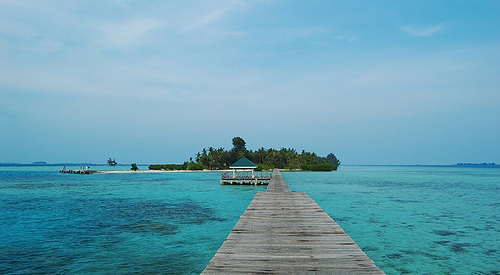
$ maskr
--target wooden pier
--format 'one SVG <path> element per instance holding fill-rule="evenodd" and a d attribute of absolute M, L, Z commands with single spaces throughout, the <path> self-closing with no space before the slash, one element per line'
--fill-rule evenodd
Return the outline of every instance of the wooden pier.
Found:
<path fill-rule="evenodd" d="M 85 169 L 75 170 L 67 170 L 63 169 L 59 171 L 61 172 L 59 173 L 76 174 L 93 174 L 97 172 L 96 170 L 89 170 Z"/>
<path fill-rule="evenodd" d="M 255 174 L 251 176 L 244 176 L 240 175 L 234 176 L 230 174 L 226 173 L 222 175 L 220 184 L 223 185 L 234 185 L 232 184 L 239 185 L 267 185 L 269 184 L 271 179 L 271 175 L 263 173 L 259 174 Z"/>
<path fill-rule="evenodd" d="M 324 210 L 305 193 L 301 192 L 291 192 L 279 171 L 276 168 L 266 192 L 259 192 L 255 197 L 202 274 L 360 274 L 385 274 L 375 264 L 343 230 Z"/>

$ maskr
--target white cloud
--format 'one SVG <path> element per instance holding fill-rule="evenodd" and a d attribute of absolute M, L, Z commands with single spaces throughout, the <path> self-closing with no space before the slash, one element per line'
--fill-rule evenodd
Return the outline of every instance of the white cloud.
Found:
<path fill-rule="evenodd" d="M 123 23 L 118 23 L 106 24 L 103 28 L 102 36 L 98 43 L 106 49 L 115 48 L 127 50 L 141 43 L 145 36 L 151 32 L 156 30 L 162 28 L 164 24 L 158 20 L 150 18 L 139 18 Z"/>
<path fill-rule="evenodd" d="M 36 34 L 36 30 L 31 26 L 25 23 L 19 22 L 14 20 L 10 20 L 6 18 L 0 18 L 0 34 L 7 35 L 13 37 L 19 37 L 23 39 L 26 39 L 31 37 L 35 35 Z"/>
<path fill-rule="evenodd" d="M 35 45 L 31 50 L 35 52 L 37 52 L 47 54 L 53 53 L 57 52 L 63 48 L 63 46 L 60 42 L 52 40 L 46 39 L 44 39 L 35 44 Z"/>
<path fill-rule="evenodd" d="M 434 26 L 426 26 L 426 27 L 411 25 L 401 26 L 400 29 L 404 32 L 417 37 L 426 37 L 434 35 L 444 30 L 444 27 L 441 23 L 440 25 Z"/>
<path fill-rule="evenodd" d="M 127 5 L 126 1 L 122 0 L 112 0 L 112 4 L 113 3 L 119 6 L 124 9 L 128 8 L 128 3 Z"/>
<path fill-rule="evenodd" d="M 242 7 L 243 3 L 242 1 L 232 1 L 230 2 L 223 2 L 223 4 L 217 7 L 207 14 L 200 17 L 196 17 L 193 21 L 189 23 L 185 26 L 184 30 L 190 30 L 197 29 L 215 22 L 221 19 L 238 7 Z"/>

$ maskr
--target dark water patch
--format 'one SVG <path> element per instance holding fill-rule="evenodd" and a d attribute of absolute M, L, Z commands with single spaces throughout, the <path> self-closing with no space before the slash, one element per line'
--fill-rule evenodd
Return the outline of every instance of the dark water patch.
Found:
<path fill-rule="evenodd" d="M 454 218 L 456 217 L 456 213 L 446 212 L 442 214 L 437 216 L 437 217 L 442 218 Z"/>
<path fill-rule="evenodd" d="M 434 230 L 432 231 L 435 235 L 442 236 L 447 236 L 456 235 L 457 233 L 458 232 L 454 232 L 446 230 Z"/>
<path fill-rule="evenodd" d="M 225 219 L 217 217 L 214 210 L 211 208 L 205 207 L 198 203 L 191 201 L 186 201 L 178 203 L 169 203 L 158 201 L 140 201 L 138 202 L 130 201 L 128 202 L 119 202 L 112 210 L 114 214 L 124 219 L 137 223 L 137 221 L 152 221 L 165 220 L 171 223 L 186 224 L 201 224 L 210 221 L 225 221 Z"/>
<path fill-rule="evenodd" d="M 119 180 L 122 182 L 141 183 L 149 183 L 166 182 L 170 182 L 176 180 L 173 178 L 162 178 L 164 177 L 156 178 L 139 178 L 134 177 L 130 178 L 131 177 L 127 177 Z"/>
<path fill-rule="evenodd" d="M 402 257 L 402 254 L 396 253 L 392 253 L 394 254 L 390 254 L 383 256 L 390 259 L 398 259 Z"/>
<path fill-rule="evenodd" d="M 485 221 L 486 225 L 483 228 L 483 230 L 488 231 L 493 231 L 500 232 L 500 227 L 498 225 L 498 221 Z M 496 216 L 494 219 L 497 220 Z"/>
<path fill-rule="evenodd" d="M 406 182 L 396 181 L 369 181 L 368 180 L 367 185 L 372 186 L 390 189 L 401 188 L 405 188 L 408 186 Z"/>
<path fill-rule="evenodd" d="M 177 228 L 176 224 L 203 224 L 209 221 L 214 221 L 221 222 L 227 219 L 218 217 L 212 208 L 205 207 L 198 203 L 190 201 L 178 203 L 169 203 L 158 201 L 129 201 L 127 202 L 120 202 L 111 209 L 111 213 L 118 218 L 113 220 L 114 224 L 133 233 L 153 233 L 161 235 L 172 235 L 177 232 Z"/>
<path fill-rule="evenodd" d="M 48 248 L 36 243 L 31 243 L 22 247 L 16 246 L 5 248 L 0 248 L 0 272 L 3 274 L 61 274 L 70 272 L 68 266 L 76 261 L 77 257 L 78 256 L 66 253 L 61 253 L 57 250 Z"/>
<path fill-rule="evenodd" d="M 29 246 L 21 247 L 0 248 L 0 274 L 82 274 L 86 273 L 109 274 L 198 274 L 205 268 L 198 263 L 199 256 L 197 251 L 179 249 L 174 252 L 169 252 L 166 248 L 164 253 L 154 254 L 149 255 L 143 251 L 121 252 L 110 250 L 109 247 L 104 247 L 99 251 L 103 252 L 107 251 L 116 255 L 114 258 L 104 257 L 97 257 L 90 260 L 81 260 L 89 256 L 87 253 L 79 254 L 74 254 L 71 249 L 65 248 L 48 248 L 36 243 Z"/>
<path fill-rule="evenodd" d="M 484 254 L 490 256 L 491 256 L 497 253 L 498 250 L 496 249 L 487 249 L 489 250 L 485 250 Z"/>
<path fill-rule="evenodd" d="M 408 255 L 413 255 L 418 254 L 418 251 L 408 250 L 402 250 L 401 252 Z"/>
<path fill-rule="evenodd" d="M 18 183 L 22 182 L 33 183 L 47 181 L 51 181 L 59 179 L 62 176 L 58 174 L 60 173 L 46 172 L 0 172 L 0 178 L 1 178 L 3 182 L 14 182 Z"/>
<path fill-rule="evenodd" d="M 178 226 L 172 225 L 167 223 L 163 223 L 147 221 L 141 221 L 135 223 L 124 225 L 120 228 L 121 230 L 133 233 L 142 233 L 149 234 L 151 233 L 164 236 L 176 234 Z"/>
<path fill-rule="evenodd" d="M 198 260 L 200 257 L 197 251 L 187 250 L 189 251 L 181 250 L 177 250 L 176 252 L 157 255 L 155 257 L 139 258 L 131 259 L 121 263 L 128 265 L 120 270 L 134 271 L 126 273 L 149 274 L 198 274 L 202 272 L 205 266 L 200 266 Z M 107 273 L 113 273 L 112 269 Z"/>
<path fill-rule="evenodd" d="M 350 220 L 352 218 L 346 217 L 336 217 L 333 219 L 337 222 L 345 222 Z"/>
<path fill-rule="evenodd" d="M 445 245 L 444 246 L 449 244 L 451 241 L 447 240 L 443 240 L 441 241 L 435 241 L 434 243 L 441 245 Z"/>
<path fill-rule="evenodd" d="M 70 188 L 79 187 L 77 188 L 92 186 L 91 184 L 79 183 L 51 183 L 41 182 L 38 182 L 34 183 L 22 183 L 8 184 L 4 184 L 0 185 L 0 189 L 9 189 L 30 190 L 39 190 L 57 188 Z"/>
<path fill-rule="evenodd" d="M 190 181 L 201 182 L 213 183 L 211 179 L 203 178 L 193 178 L 191 179 L 190 180 Z M 218 178 L 220 181 L 220 176 Z"/>
<path fill-rule="evenodd" d="M 379 249 L 379 248 L 372 246 L 365 246 L 361 248 L 363 249 L 362 250 L 366 252 L 367 251 L 378 251 Z"/>
<path fill-rule="evenodd" d="M 401 252 L 408 255 L 419 255 L 427 257 L 433 260 L 448 260 L 449 258 L 450 257 L 437 255 L 434 254 L 422 251 L 412 250 L 402 250 Z"/>
<path fill-rule="evenodd" d="M 396 199 L 391 201 L 394 201 L 392 202 L 403 203 L 421 203 L 421 201 L 413 200 L 406 200 L 400 199 Z"/>
<path fill-rule="evenodd" d="M 4 213 L 20 213 L 18 211 L 27 212 L 33 211 L 37 212 L 44 211 L 44 208 L 50 207 L 52 205 L 57 201 L 57 199 L 48 197 L 34 197 L 30 198 L 19 199 L 15 198 L 4 198 L 0 199 L 3 209 Z M 19 216 L 18 218 L 22 218 L 22 216 L 15 214 Z"/>
<path fill-rule="evenodd" d="M 461 253 L 466 252 L 466 247 L 474 246 L 473 244 L 467 243 L 454 243 L 449 247 L 450 251 L 457 253 Z"/>
<path fill-rule="evenodd" d="M 354 207 L 363 206 L 369 204 L 367 201 L 361 200 L 360 201 L 356 201 L 352 203 L 353 208 Z"/>
<path fill-rule="evenodd" d="M 27 232 L 32 232 L 36 240 L 54 242 L 68 247 L 76 244 L 84 246 L 93 246 L 100 244 L 112 245 L 118 243 L 122 240 L 120 233 L 151 234 L 162 236 L 175 235 L 178 231 L 178 226 L 182 224 L 192 224 L 199 225 L 210 221 L 221 222 L 227 220 L 217 216 L 214 210 L 192 201 L 186 201 L 178 203 L 171 203 L 160 201 L 138 201 L 133 199 L 117 198 L 62 198 L 29 198 L 21 200 L 9 200 L 3 203 L 3 209 L 6 210 L 2 224 L 9 226 L 23 220 L 28 216 L 30 220 L 37 221 L 29 224 L 24 233 L 20 232 L 11 234 L 14 237 Z M 8 215 L 10 213 L 20 213 L 16 216 Z"/>
<path fill-rule="evenodd" d="M 7 212 L 24 213 L 20 216 L 29 215 L 31 220 L 38 221 L 31 223 L 20 232 L 9 234 L 8 248 L 3 247 L 0 242 L 0 274 L 7 273 L 32 273 L 49 274 L 72 273 L 66 266 L 80 266 L 74 263 L 74 259 L 87 259 L 89 255 L 71 255 L 80 251 L 114 251 L 130 240 L 131 234 L 154 235 L 161 237 L 166 237 L 178 233 L 180 225 L 185 224 L 199 225 L 211 221 L 225 221 L 225 219 L 218 217 L 213 209 L 196 202 L 187 200 L 175 203 L 160 201 L 143 201 L 126 198 L 77 198 L 60 197 L 56 198 L 31 198 L 3 201 L 2 205 Z M 192 270 L 193 263 L 186 264 L 190 260 L 183 260 L 184 267 L 179 267 L 174 263 L 175 254 L 154 260 L 154 265 L 167 273 L 176 270 Z M 9 225 L 18 222 L 18 218 L 6 215 L 8 221 L 2 224 Z M 29 243 L 20 244 L 18 240 L 24 240 L 27 234 L 32 236 Z M 137 262 L 138 266 L 144 266 L 143 262 Z M 151 273 L 155 271 L 151 265 Z M 121 264 L 129 265 L 128 261 Z M 132 264 L 129 268 L 135 268 Z"/>
<path fill-rule="evenodd" d="M 172 216 L 176 216 L 181 219 L 183 224 L 200 224 L 204 223 L 208 221 L 216 221 L 221 222 L 227 219 L 216 217 L 214 209 L 205 207 L 197 203 L 191 201 L 187 201 L 179 204 L 172 208 L 176 212 L 170 213 Z"/>
<path fill-rule="evenodd" d="M 495 270 L 487 271 L 483 271 L 480 270 L 476 271 L 470 274 L 479 275 L 498 275 L 500 274 L 499 271 Z"/>
<path fill-rule="evenodd" d="M 443 261 L 448 260 L 451 258 L 447 256 L 442 256 L 430 253 L 424 252 L 423 252 L 421 253 L 420 254 L 431 259 L 435 261 Z"/>
<path fill-rule="evenodd" d="M 412 274 L 413 272 L 411 270 L 403 268 L 396 268 L 396 269 L 399 273 L 400 274 Z"/>
<path fill-rule="evenodd" d="M 474 231 L 479 230 L 483 230 L 483 229 L 473 226 L 467 225 L 469 226 L 464 226 L 464 228 L 474 230 Z"/>

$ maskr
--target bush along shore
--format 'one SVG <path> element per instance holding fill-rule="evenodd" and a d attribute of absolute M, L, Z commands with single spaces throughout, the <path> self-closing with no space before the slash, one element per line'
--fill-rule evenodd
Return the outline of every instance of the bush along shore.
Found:
<path fill-rule="evenodd" d="M 182 164 L 153 164 L 148 167 L 151 170 L 220 170 L 229 169 L 230 166 L 242 157 L 248 158 L 258 166 L 257 171 L 270 170 L 274 168 L 296 170 L 323 171 L 332 171 L 337 170 L 341 163 L 332 152 L 325 157 L 318 156 L 314 153 L 303 151 L 299 154 L 294 148 L 282 148 L 278 150 L 271 148 L 269 149 L 261 148 L 255 151 L 246 149 L 246 142 L 240 137 L 234 137 L 232 140 L 233 147 L 230 151 L 223 148 L 212 148 L 214 147 L 204 148 L 202 151 L 197 153 L 195 159 L 191 158 L 189 162 L 185 162 Z"/>

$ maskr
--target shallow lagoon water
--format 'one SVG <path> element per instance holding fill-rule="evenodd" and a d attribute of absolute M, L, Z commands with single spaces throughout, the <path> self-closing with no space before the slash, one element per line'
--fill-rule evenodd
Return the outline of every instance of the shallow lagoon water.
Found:
<path fill-rule="evenodd" d="M 258 191 L 264 191 L 265 187 L 219 185 L 220 173 L 105 174 L 83 175 L 70 175 L 57 173 L 58 167 L 0 167 L 0 274 L 17 273 L 41 274 L 54 273 L 92 273 L 197 274 L 203 270 Z M 418 166 L 412 167 L 363 167 L 345 166 L 339 172 L 322 173 L 300 172 L 283 172 L 284 177 L 293 191 L 307 192 L 327 213 L 331 215 L 375 262 L 388 274 L 498 274 L 500 269 L 498 262 L 500 245 L 499 209 L 500 169 L 491 168 L 439 167 Z"/>
<path fill-rule="evenodd" d="M 52 274 L 57 273 L 111 273 L 115 274 L 137 272 L 145 274 L 192 274 L 201 272 L 232 228 L 257 191 L 263 191 L 266 187 L 219 186 L 220 173 L 113 174 L 71 175 L 57 173 L 57 168 L 47 167 L 45 172 L 40 166 L 32 169 L 26 167 L 9 169 L 4 167 L 0 172 L 0 241 L 0 273 Z"/>
<path fill-rule="evenodd" d="M 285 173 L 284 177 L 292 190 L 307 192 L 330 216 L 334 218 L 370 257 L 388 274 L 498 274 L 500 270 L 500 223 L 500 169 L 487 168 L 433 167 L 424 166 L 406 167 L 343 167 L 338 173 Z"/>

